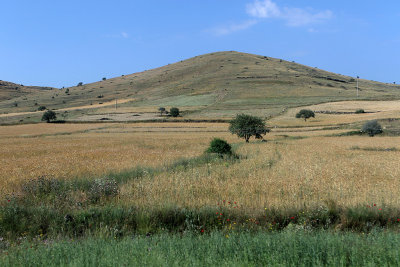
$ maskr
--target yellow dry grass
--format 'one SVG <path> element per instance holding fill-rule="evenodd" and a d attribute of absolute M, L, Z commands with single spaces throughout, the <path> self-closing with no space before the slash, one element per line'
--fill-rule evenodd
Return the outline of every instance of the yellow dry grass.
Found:
<path fill-rule="evenodd" d="M 266 207 L 290 208 L 319 205 L 328 200 L 335 200 L 339 205 L 348 206 L 360 205 L 368 203 L 383 203 L 400 206 L 400 152 L 355 151 L 351 150 L 351 146 L 368 147 L 396 147 L 400 150 L 400 138 L 378 137 L 373 138 L 363 137 L 346 137 L 338 138 L 314 137 L 301 140 L 293 140 L 277 143 L 273 142 L 242 145 L 238 152 L 243 155 L 247 155 L 248 159 L 232 165 L 226 164 L 211 165 L 173 173 L 165 173 L 155 177 L 132 182 L 124 186 L 122 192 L 122 202 L 151 207 L 168 205 L 173 204 L 184 207 L 198 208 L 204 206 L 214 206 L 223 200 L 237 201 L 246 211 L 259 210 Z"/>
<path fill-rule="evenodd" d="M 179 158 L 187 158 L 201 154 L 204 150 L 214 133 L 208 132 L 193 134 L 192 130 L 211 128 L 220 129 L 227 126 L 204 124 L 195 125 L 174 123 L 152 124 L 139 124 L 41 124 L 14 126 L 0 126 L 0 145 L 2 149 L 0 156 L 0 188 L 5 192 L 11 191 L 23 181 L 43 175 L 66 179 L 82 176 L 93 177 L 104 175 L 111 171 L 120 171 L 138 166 L 160 166 L 171 162 Z M 20 138 L 24 136 L 37 136 L 33 137 Z M 152 132 L 145 132 L 152 128 Z M 15 136 L 10 136 L 13 132 Z"/>
<path fill-rule="evenodd" d="M 117 172 L 137 166 L 149 166 L 158 167 L 172 162 L 180 158 L 188 158 L 201 155 L 213 137 L 219 137 L 237 145 L 237 153 L 247 157 L 239 162 L 233 163 L 213 163 L 186 170 L 182 169 L 134 180 L 122 186 L 119 200 L 121 203 L 151 207 L 171 205 L 194 208 L 206 206 L 214 206 L 223 199 L 237 201 L 241 207 L 249 212 L 263 208 L 277 207 L 288 208 L 318 205 L 328 200 L 335 200 L 339 205 L 348 206 L 370 203 L 384 203 L 400 207 L 400 137 L 322 137 L 339 130 L 324 130 L 320 128 L 311 128 L 307 131 L 299 132 L 292 128 L 276 128 L 267 137 L 270 141 L 266 143 L 255 142 L 248 144 L 227 132 L 228 124 L 198 123 L 152 123 L 116 124 L 101 124 L 51 125 L 59 128 L 52 128 L 47 124 L 0 127 L 0 143 L 2 150 L 0 157 L 0 183 L 1 193 L 9 193 L 16 189 L 23 181 L 43 175 L 53 176 L 62 179 L 69 179 L 82 176 L 92 178 L 104 175 L 111 171 Z M 362 148 L 397 148 L 397 151 L 376 151 L 352 150 L 353 145 Z M 309 138 L 301 139 L 282 138 L 282 135 L 304 136 Z M 37 137 L 20 137 L 34 133 Z M 70 131 L 69 135 L 59 134 Z M 50 135 L 39 135 L 45 132 Z"/>
<path fill-rule="evenodd" d="M 95 124 L 53 124 L 44 123 L 40 124 L 29 124 L 6 126 L 0 126 L 0 137 L 26 137 L 40 135 L 46 135 L 66 133 L 70 133 L 100 128 L 112 127 L 112 124 L 103 124 L 99 123 Z"/>

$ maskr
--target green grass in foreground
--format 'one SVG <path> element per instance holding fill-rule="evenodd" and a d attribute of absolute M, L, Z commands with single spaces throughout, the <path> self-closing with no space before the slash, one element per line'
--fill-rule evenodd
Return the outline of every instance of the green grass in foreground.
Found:
<path fill-rule="evenodd" d="M 219 231 L 210 234 L 198 235 L 187 234 L 182 236 L 178 235 L 135 236 L 121 240 L 94 238 L 80 240 L 58 241 L 54 243 L 47 241 L 27 242 L 15 247 L 10 248 L 0 254 L 0 266 L 104 266 L 400 266 L 400 235 L 392 232 L 377 232 L 366 235 L 350 233 L 342 233 L 338 234 L 321 231 L 308 233 L 301 231 L 290 230 L 278 233 L 238 233 L 227 236 Z"/>

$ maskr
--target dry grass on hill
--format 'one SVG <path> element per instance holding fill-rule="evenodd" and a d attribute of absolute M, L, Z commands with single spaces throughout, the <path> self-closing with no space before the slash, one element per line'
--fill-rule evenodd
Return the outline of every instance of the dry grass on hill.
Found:
<path fill-rule="evenodd" d="M 116 99 L 135 99 L 127 103 L 121 103 L 121 108 L 130 108 L 151 107 L 155 112 L 159 106 L 167 107 L 176 106 L 184 110 L 191 110 L 185 116 L 189 118 L 231 118 L 238 112 L 245 112 L 264 117 L 268 117 L 279 114 L 283 109 L 327 102 L 360 99 L 368 100 L 399 99 L 399 86 L 366 80 L 360 80 L 360 97 L 356 98 L 356 81 L 351 77 L 333 73 L 291 62 L 263 56 L 230 51 L 214 53 L 199 56 L 155 69 L 109 79 L 66 89 L 36 92 L 9 100 L 0 101 L 0 113 L 32 112 L 37 110 L 38 106 L 43 105 L 51 109 L 72 109 L 77 110 L 81 107 L 89 107 L 71 116 L 67 120 L 73 120 L 89 113 L 93 114 L 93 109 L 97 108 L 97 113 L 106 113 L 109 107 L 101 108 L 107 103 L 111 103 Z"/>

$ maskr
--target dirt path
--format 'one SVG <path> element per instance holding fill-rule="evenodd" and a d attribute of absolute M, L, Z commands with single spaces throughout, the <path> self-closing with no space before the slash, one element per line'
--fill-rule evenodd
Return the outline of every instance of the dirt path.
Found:
<path fill-rule="evenodd" d="M 75 110 L 88 109 L 92 109 L 102 107 L 111 106 L 115 105 L 115 100 L 112 101 L 106 102 L 105 102 L 102 104 L 98 104 L 79 106 L 66 108 L 60 109 L 55 110 L 57 111 L 68 111 Z M 0 117 L 10 117 L 23 115 L 36 114 L 44 111 L 36 111 L 34 112 L 21 112 L 4 114 L 0 114 Z M 134 99 L 119 99 L 117 104 L 121 104 L 125 103 L 136 100 Z"/>

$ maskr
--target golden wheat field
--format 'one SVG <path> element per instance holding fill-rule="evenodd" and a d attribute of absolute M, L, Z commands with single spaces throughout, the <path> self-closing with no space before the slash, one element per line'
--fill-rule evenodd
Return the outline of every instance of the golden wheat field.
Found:
<path fill-rule="evenodd" d="M 0 127 L 0 144 L 2 148 L 0 156 L 0 185 L 3 194 L 13 192 L 23 181 L 44 175 L 64 179 L 79 177 L 97 177 L 104 176 L 111 171 L 116 172 L 140 166 L 156 167 L 171 163 L 180 158 L 192 158 L 200 155 L 204 152 L 212 138 L 217 137 L 225 139 L 234 145 L 237 153 L 245 158 L 235 162 L 219 162 L 186 169 L 178 169 L 132 181 L 122 186 L 118 201 L 125 204 L 132 204 L 144 207 L 159 207 L 169 205 L 196 208 L 204 206 L 214 206 L 223 200 L 235 201 L 239 203 L 239 207 L 249 212 L 262 208 L 281 207 L 289 208 L 320 205 L 331 199 L 344 206 L 362 205 L 368 203 L 376 203 L 400 206 L 400 137 L 377 136 L 372 138 L 366 136 L 326 137 L 326 135 L 343 131 L 315 127 L 303 128 L 275 128 L 265 137 L 269 142 L 252 141 L 248 144 L 227 132 L 228 124 L 206 123 L 143 123 L 125 124 L 111 123 L 109 124 L 41 124 Z"/>
<path fill-rule="evenodd" d="M 105 175 L 111 171 L 119 171 L 139 166 L 157 166 L 169 163 L 179 158 L 193 157 L 202 153 L 210 140 L 216 133 L 220 132 L 229 137 L 226 131 L 227 125 L 211 124 L 167 124 L 66 124 L 44 124 L 0 126 L 0 144 L 1 148 L 0 161 L 0 183 L 2 191 L 9 192 L 15 188 L 23 181 L 45 175 L 57 178 L 66 179 L 83 176 L 88 177 Z"/>
<path fill-rule="evenodd" d="M 185 207 L 201 207 L 207 205 L 215 205 L 223 200 L 235 201 L 248 210 L 264 208 L 279 207 L 289 208 L 320 205 L 331 199 L 343 206 L 351 206 L 368 203 L 382 203 L 400 206 L 400 151 L 374 151 L 352 150 L 352 147 L 368 148 L 373 147 L 380 148 L 395 147 L 400 148 L 400 138 L 337 137 L 333 138 L 321 137 L 311 137 L 303 140 L 273 141 L 266 143 L 242 144 L 237 153 L 249 157 L 239 163 L 212 165 L 171 174 L 167 173 L 160 175 L 155 178 L 132 182 L 123 188 L 123 202 L 134 203 L 140 203 L 147 206 L 175 204 Z"/>

